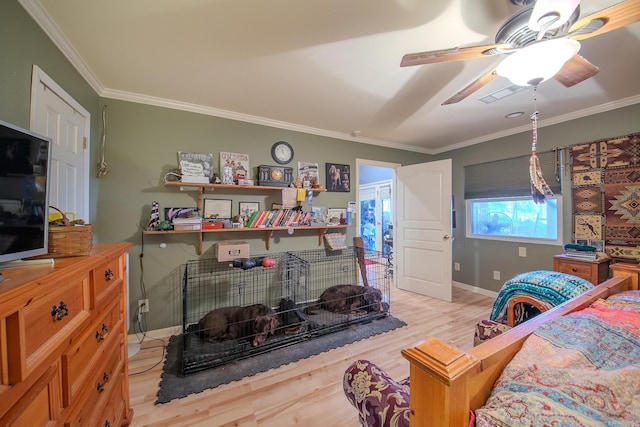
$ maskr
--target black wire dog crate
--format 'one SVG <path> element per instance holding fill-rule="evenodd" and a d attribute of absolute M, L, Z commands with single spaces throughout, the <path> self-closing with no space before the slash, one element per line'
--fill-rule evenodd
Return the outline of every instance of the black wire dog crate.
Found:
<path fill-rule="evenodd" d="M 317 250 L 295 251 L 265 255 L 275 261 L 275 266 L 264 267 L 259 264 L 263 256 L 252 257 L 255 267 L 229 262 L 218 262 L 212 258 L 189 261 L 185 267 L 182 286 L 183 308 L 183 345 L 180 370 L 185 375 L 290 345 L 341 329 L 353 324 L 388 316 L 390 307 L 390 281 L 387 257 L 379 252 L 350 247 L 337 251 Z M 255 337 L 263 331 L 258 318 L 237 317 L 255 305 L 267 306 L 277 323 L 264 340 Z M 213 311 L 226 315 L 233 313 L 227 320 L 226 328 L 241 331 L 236 334 L 219 335 L 213 340 L 211 334 L 211 323 L 199 322 Z M 216 322 L 222 316 L 215 315 Z"/>

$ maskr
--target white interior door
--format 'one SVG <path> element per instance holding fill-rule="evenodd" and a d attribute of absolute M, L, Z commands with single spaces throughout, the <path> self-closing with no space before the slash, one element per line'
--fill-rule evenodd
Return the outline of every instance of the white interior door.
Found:
<path fill-rule="evenodd" d="M 34 66 L 32 81 L 31 114 L 31 130 L 35 132 L 52 138 L 53 142 L 52 152 L 50 198 L 49 204 L 56 207 L 65 212 L 73 212 L 77 218 L 89 221 L 88 197 L 89 171 L 89 149 L 88 145 L 90 116 L 89 112 L 73 99 L 38 67 Z"/>
<path fill-rule="evenodd" d="M 451 159 L 396 168 L 396 221 L 394 243 L 394 254 L 396 269 L 396 282 L 399 288 L 447 301 L 452 301 L 452 285 L 451 262 L 452 258 L 451 231 Z"/>

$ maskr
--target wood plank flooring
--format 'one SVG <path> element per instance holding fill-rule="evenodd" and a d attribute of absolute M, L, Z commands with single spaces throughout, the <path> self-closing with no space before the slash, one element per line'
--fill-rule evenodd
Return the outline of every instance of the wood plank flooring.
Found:
<path fill-rule="evenodd" d="M 379 365 L 393 378 L 400 379 L 409 375 L 409 364 L 400 354 L 401 349 L 410 347 L 432 335 L 462 349 L 472 348 L 474 326 L 478 320 L 489 317 L 493 298 L 458 288 L 453 288 L 453 302 L 449 303 L 407 292 L 391 287 L 391 314 L 405 322 L 407 326 L 250 377 L 161 405 L 154 405 L 162 371 L 164 353 L 163 348 L 169 337 L 156 337 L 151 332 L 141 345 L 141 350 L 129 360 L 131 405 L 134 411 L 132 427 L 151 426 L 205 426 L 209 427 L 242 426 L 286 427 L 290 426 L 319 427 L 360 427 L 356 410 L 347 401 L 343 393 L 342 377 L 345 370 L 356 358 L 368 359 Z"/>

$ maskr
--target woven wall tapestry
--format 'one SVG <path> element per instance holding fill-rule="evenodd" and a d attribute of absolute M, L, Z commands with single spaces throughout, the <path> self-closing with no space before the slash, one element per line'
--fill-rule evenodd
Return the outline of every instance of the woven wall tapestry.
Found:
<path fill-rule="evenodd" d="M 640 133 L 571 146 L 572 198 L 573 211 L 572 215 L 574 240 L 604 240 L 606 253 L 613 258 L 626 258 L 640 261 Z"/>

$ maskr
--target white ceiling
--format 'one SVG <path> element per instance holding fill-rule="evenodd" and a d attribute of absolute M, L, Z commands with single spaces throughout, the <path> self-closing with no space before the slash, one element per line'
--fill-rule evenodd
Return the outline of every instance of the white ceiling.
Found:
<path fill-rule="evenodd" d="M 503 56 L 401 68 L 399 62 L 405 53 L 493 43 L 495 33 L 517 7 L 503 0 L 112 0 L 19 0 L 101 96 L 149 103 L 317 134 L 434 154 L 530 129 L 530 116 L 534 108 L 531 88 L 488 105 L 477 99 L 512 85 L 501 76 L 458 104 L 441 106 L 442 102 L 499 63 Z M 600 68 L 600 74 L 569 89 L 552 80 L 540 84 L 537 93 L 540 127 L 640 102 L 640 22 L 582 42 L 581 55 Z M 619 0 L 582 0 L 582 15 L 601 10 Z M 504 119 L 512 111 L 524 111 L 522 118 Z"/>

